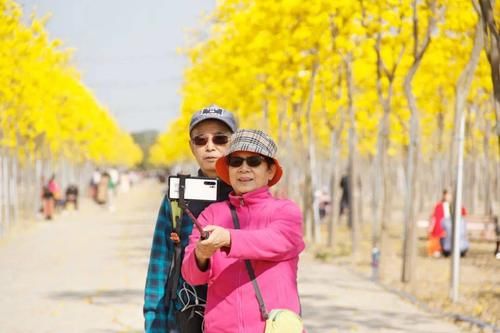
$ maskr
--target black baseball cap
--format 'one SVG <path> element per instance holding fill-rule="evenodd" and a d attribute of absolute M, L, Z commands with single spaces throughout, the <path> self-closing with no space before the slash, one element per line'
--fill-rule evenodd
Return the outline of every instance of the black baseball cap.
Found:
<path fill-rule="evenodd" d="M 217 120 L 223 122 L 231 131 L 233 134 L 237 129 L 237 123 L 234 115 L 230 112 L 216 105 L 211 105 L 204 108 L 195 113 L 192 117 L 189 126 L 189 132 L 191 132 L 195 126 L 202 122 L 206 120 Z"/>

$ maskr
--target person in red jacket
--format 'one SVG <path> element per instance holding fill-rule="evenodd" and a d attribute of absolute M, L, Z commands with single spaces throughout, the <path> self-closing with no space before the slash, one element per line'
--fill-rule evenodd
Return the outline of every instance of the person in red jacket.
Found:
<path fill-rule="evenodd" d="M 442 221 L 447 218 L 453 218 L 452 213 L 451 207 L 452 197 L 450 191 L 446 189 L 443 190 L 442 198 L 435 206 L 432 214 L 430 218 L 429 231 L 429 238 L 428 255 L 437 257 L 441 256 L 442 250 L 442 242 L 446 235 L 445 229 L 443 228 Z M 466 210 L 462 206 L 462 216 L 465 216 L 467 214 Z"/>

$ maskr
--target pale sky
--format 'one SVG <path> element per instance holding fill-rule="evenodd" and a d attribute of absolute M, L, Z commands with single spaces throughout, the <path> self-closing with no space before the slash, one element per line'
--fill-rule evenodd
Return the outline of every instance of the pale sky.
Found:
<path fill-rule="evenodd" d="M 75 49 L 75 65 L 82 74 L 82 78 L 87 87 L 91 89 L 99 101 L 110 110 L 122 128 L 129 131 L 137 131 L 149 129 L 164 131 L 169 121 L 173 120 L 179 112 L 181 100 L 179 92 L 181 85 L 183 68 L 188 62 L 175 50 L 187 44 L 189 31 L 200 26 L 201 17 L 215 8 L 215 0 L 51 0 L 18 0 L 27 15 L 35 9 L 39 16 L 48 12 L 52 13 L 47 29 L 51 38 L 61 39 L 65 46 Z"/>

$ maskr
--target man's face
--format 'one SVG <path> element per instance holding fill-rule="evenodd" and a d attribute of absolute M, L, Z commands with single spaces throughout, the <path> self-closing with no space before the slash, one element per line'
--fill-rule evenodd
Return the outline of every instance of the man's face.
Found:
<path fill-rule="evenodd" d="M 191 150 L 203 173 L 207 176 L 212 177 L 216 177 L 215 164 L 216 160 L 221 157 L 224 156 L 229 146 L 229 140 L 232 133 L 224 123 L 216 120 L 205 120 L 194 127 L 191 132 L 190 145 Z"/>

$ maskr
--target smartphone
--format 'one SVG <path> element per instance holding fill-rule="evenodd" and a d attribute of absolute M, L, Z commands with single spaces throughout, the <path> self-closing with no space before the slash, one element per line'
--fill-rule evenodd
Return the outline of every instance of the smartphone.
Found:
<path fill-rule="evenodd" d="M 195 177 L 188 176 L 185 179 L 184 200 L 188 200 L 211 201 L 217 201 L 218 184 L 218 180 L 209 178 Z M 169 176 L 169 186 L 168 195 L 169 199 L 174 200 L 179 199 L 179 192 L 180 176 Z"/>

